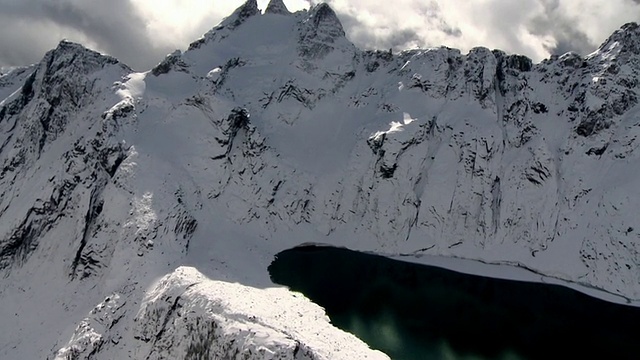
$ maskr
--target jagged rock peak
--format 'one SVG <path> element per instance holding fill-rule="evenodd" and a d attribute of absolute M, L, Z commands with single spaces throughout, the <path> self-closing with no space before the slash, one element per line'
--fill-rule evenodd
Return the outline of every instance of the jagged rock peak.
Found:
<path fill-rule="evenodd" d="M 247 0 L 244 4 L 239 7 L 230 15 L 222 20 L 220 24 L 209 31 L 201 38 L 195 41 L 190 44 L 188 50 L 192 50 L 200 48 L 204 44 L 208 43 L 211 41 L 219 41 L 227 37 L 230 33 L 232 31 L 244 23 L 248 19 L 256 15 L 262 14 L 258 7 L 257 0 Z"/>
<path fill-rule="evenodd" d="M 271 0 L 268 5 L 265 11 L 265 14 L 284 14 L 282 15 L 290 14 L 290 12 L 284 3 L 283 0 Z"/>
<path fill-rule="evenodd" d="M 640 24 L 633 22 L 624 25 L 618 30 L 617 30 L 603 43 L 593 55 L 606 53 L 609 54 L 621 55 L 640 54 Z"/>
<path fill-rule="evenodd" d="M 47 53 L 41 62 L 41 66 L 43 66 L 51 71 L 55 71 L 72 66 L 76 71 L 87 72 L 106 65 L 119 64 L 121 63 L 115 58 L 87 48 L 80 44 L 72 42 L 63 39 L 56 48 Z M 128 68 L 125 64 L 121 64 L 121 66 Z"/>
<path fill-rule="evenodd" d="M 324 32 L 333 36 L 345 36 L 344 29 L 341 22 L 336 14 L 332 8 L 326 3 L 321 3 L 314 7 L 310 10 L 311 20 L 315 28 L 320 29 Z"/>
<path fill-rule="evenodd" d="M 244 4 L 235 10 L 223 23 L 223 25 L 228 25 L 232 27 L 236 27 L 243 23 L 247 19 L 253 16 L 261 14 L 261 13 L 258 7 L 257 0 L 247 0 Z"/>
<path fill-rule="evenodd" d="M 532 70 L 533 66 L 533 61 L 529 57 L 522 55 L 512 54 L 508 54 L 501 50 L 493 50 L 492 52 L 498 62 L 503 68 L 517 70 L 521 72 L 527 72 Z"/>
<path fill-rule="evenodd" d="M 628 42 L 632 42 L 637 40 L 637 37 L 640 33 L 640 24 L 633 22 L 622 25 L 620 29 L 616 30 L 609 38 L 607 42 L 615 41 L 627 43 Z"/>
<path fill-rule="evenodd" d="M 90 56 L 101 57 L 108 59 L 117 63 L 117 59 L 107 55 L 102 54 L 98 52 L 87 48 L 81 44 L 73 42 L 66 40 L 62 40 L 55 49 L 54 49 L 49 52 L 53 55 L 59 55 L 71 53 L 80 54 L 86 54 Z"/>
<path fill-rule="evenodd" d="M 161 74 L 165 74 L 173 70 L 182 71 L 186 73 L 188 66 L 184 61 L 182 57 L 182 52 L 179 50 L 175 50 L 174 52 L 166 56 L 164 60 L 154 67 L 151 72 L 155 76 L 160 76 Z"/>
<path fill-rule="evenodd" d="M 327 23 L 331 23 L 337 25 L 342 29 L 342 25 L 334 10 L 326 3 L 322 3 L 314 7 L 311 11 L 313 18 L 314 23 L 317 25 L 323 22 Z"/>

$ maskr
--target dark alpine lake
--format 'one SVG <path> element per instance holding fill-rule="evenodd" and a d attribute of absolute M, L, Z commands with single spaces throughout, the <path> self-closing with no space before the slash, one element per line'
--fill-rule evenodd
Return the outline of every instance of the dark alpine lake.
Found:
<path fill-rule="evenodd" d="M 272 280 L 304 295 L 325 308 L 334 325 L 357 336 L 375 349 L 383 351 L 393 359 L 640 359 L 640 308 L 607 302 L 558 285 L 513 281 L 460 273 L 435 267 L 403 262 L 382 257 L 338 248 L 306 246 L 280 252 L 269 268 Z"/>

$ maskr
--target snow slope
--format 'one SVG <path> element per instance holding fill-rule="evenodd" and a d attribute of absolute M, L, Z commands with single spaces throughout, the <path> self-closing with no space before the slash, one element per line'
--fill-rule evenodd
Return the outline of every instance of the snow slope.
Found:
<path fill-rule="evenodd" d="M 0 268 L 0 359 L 68 358 L 73 359 L 158 358 L 237 353 L 256 358 L 348 358 L 381 357 L 354 338 L 328 326 L 326 317 L 309 301 L 273 287 L 266 270 L 276 252 L 307 242 L 325 243 L 420 261 L 426 255 L 465 258 L 489 263 L 515 265 L 552 278 L 606 291 L 635 301 L 640 300 L 640 226 L 637 222 L 639 172 L 637 143 L 640 132 L 637 85 L 640 68 L 640 27 L 627 23 L 587 58 L 570 53 L 535 64 L 525 57 L 477 47 L 467 54 L 445 47 L 392 54 L 384 51 L 360 51 L 350 43 L 336 14 L 325 4 L 291 14 L 280 0 L 273 0 L 264 13 L 250 0 L 184 51 L 170 54 L 152 70 L 138 74 L 115 59 L 64 41 L 38 64 L 0 76 Z M 287 321 L 300 308 L 304 325 Z M 185 333 L 185 328 L 198 329 L 197 336 Z"/>
<path fill-rule="evenodd" d="M 134 337 L 139 343 L 130 355 L 137 359 L 232 359 L 236 358 L 277 359 L 353 359 L 366 357 L 372 359 L 389 359 L 384 354 L 370 350 L 353 335 L 342 332 L 331 325 L 323 309 L 301 296 L 282 288 L 258 289 L 236 284 L 210 280 L 193 268 L 180 267 L 173 273 L 162 278 L 147 294 L 139 312 L 135 318 Z M 55 359 L 61 359 L 91 357 L 110 345 L 117 344 L 124 339 L 120 336 L 114 336 L 108 331 L 121 319 L 126 300 L 115 294 L 107 298 L 92 311 L 90 316 L 82 321 L 70 343 L 58 351 Z"/>

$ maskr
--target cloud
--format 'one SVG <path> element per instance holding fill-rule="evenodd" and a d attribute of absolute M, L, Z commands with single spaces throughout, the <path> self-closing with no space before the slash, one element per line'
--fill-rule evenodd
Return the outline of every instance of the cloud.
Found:
<path fill-rule="evenodd" d="M 396 0 L 392 3 L 386 0 L 328 0 L 343 22 L 349 38 L 360 47 L 397 50 L 444 45 L 459 48 L 464 52 L 476 46 L 484 46 L 527 55 L 538 61 L 554 53 L 573 51 L 583 54 L 591 52 L 615 30 L 625 23 L 640 18 L 640 0 L 493 0 Z M 64 38 L 112 55 L 139 70 L 149 69 L 176 48 L 184 48 L 232 12 L 245 0 L 212 1 L 208 0 L 0 0 L 0 66 L 22 65 L 35 62 Z M 319 0 L 284 0 L 291 10 L 298 10 L 316 4 Z M 263 9 L 269 0 L 259 0 L 259 4 Z"/>
<path fill-rule="evenodd" d="M 165 55 L 178 48 L 183 48 L 220 22 L 226 16 L 242 4 L 243 0 L 213 1 L 209 0 L 41 0 L 0 0 L 0 66 L 12 66 L 23 65 L 39 61 L 45 52 L 55 47 L 60 40 L 65 39 L 78 42 L 96 50 L 113 55 L 136 69 L 148 69 L 163 59 Z M 303 0 L 289 0 L 285 1 L 293 11 L 308 7 L 308 2 Z M 259 4 L 264 8 L 269 0 L 260 0 Z"/>
<path fill-rule="evenodd" d="M 134 63 L 150 52 L 156 50 L 146 41 L 144 20 L 139 17 L 128 0 L 112 0 L 108 2 L 97 0 L 61 0 L 57 1 L 33 0 L 14 1 L 10 0 L 0 0 L 0 60 L 6 65 L 18 65 L 38 61 L 45 51 L 53 47 L 63 38 L 84 43 L 89 46 L 108 53 L 117 54 L 132 59 Z"/>
<path fill-rule="evenodd" d="M 553 54 L 561 54 L 569 51 L 573 51 L 583 55 L 590 53 L 610 34 L 626 22 L 638 20 L 640 13 L 640 0 L 615 0 L 604 3 L 594 1 L 578 0 L 570 2 L 557 0 L 538 0 L 543 6 L 544 12 L 533 19 L 528 25 L 533 34 L 541 36 L 549 36 L 555 41 L 548 47 L 548 51 Z"/>
<path fill-rule="evenodd" d="M 552 54 L 573 51 L 583 54 L 590 53 L 614 31 L 626 22 L 634 21 L 640 18 L 640 0 L 542 0 L 395 0 L 391 6 L 388 1 L 372 0 L 328 0 L 341 18 L 346 19 L 345 26 L 347 33 L 353 41 L 360 45 L 371 48 L 389 48 L 404 49 L 414 47 L 430 47 L 444 45 L 467 51 L 476 46 L 502 49 L 508 52 L 525 54 L 538 62 Z"/>
<path fill-rule="evenodd" d="M 562 11 L 559 0 L 540 0 L 544 9 L 543 13 L 533 18 L 528 25 L 533 35 L 540 36 L 550 36 L 554 41 L 545 45 L 546 50 L 552 54 L 561 54 L 572 51 L 577 53 L 584 54 L 588 53 L 594 50 L 596 39 L 590 40 L 586 33 L 575 26 L 577 19 L 573 16 Z"/>

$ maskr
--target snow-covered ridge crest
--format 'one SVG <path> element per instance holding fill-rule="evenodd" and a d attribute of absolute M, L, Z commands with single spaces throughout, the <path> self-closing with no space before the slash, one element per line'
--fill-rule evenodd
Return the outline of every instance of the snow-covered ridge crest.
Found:
<path fill-rule="evenodd" d="M 204 330 L 195 334 L 199 351 L 217 351 L 231 343 L 209 340 L 208 326 L 230 316 L 227 310 L 253 316 L 233 294 L 246 292 L 256 303 L 291 294 L 281 289 L 273 292 L 266 269 L 276 252 L 304 243 L 325 243 L 420 261 L 422 255 L 449 256 L 524 267 L 540 274 L 596 288 L 632 299 L 640 299 L 640 229 L 636 215 L 640 200 L 634 195 L 640 185 L 638 82 L 640 58 L 632 46 L 637 28 L 628 24 L 590 57 L 568 54 L 535 64 L 525 57 L 479 47 L 466 54 L 445 47 L 401 52 L 359 50 L 348 41 L 337 16 L 326 4 L 285 16 L 259 11 L 251 0 L 183 53 L 175 51 L 150 72 L 134 73 L 125 65 L 75 44 L 63 43 L 34 66 L 13 71 L 0 78 L 0 314 L 0 359 L 44 358 L 55 354 L 83 359 L 125 358 L 138 351 L 140 355 L 189 352 L 182 325 Z M 331 350 L 317 338 L 309 338 L 262 312 L 262 321 L 244 321 L 236 327 L 265 329 L 279 339 L 265 348 L 290 356 L 296 339 L 318 354 Z M 298 303 L 304 323 L 327 324 L 317 307 L 302 299 Z M 323 327 L 320 337 L 343 336 L 334 329 Z"/>
<path fill-rule="evenodd" d="M 122 342 L 133 349 L 134 359 L 222 359 L 226 358 L 313 360 L 389 359 L 384 354 L 370 349 L 354 336 L 334 328 L 322 309 L 300 294 L 293 293 L 281 288 L 258 289 L 236 284 L 208 279 L 194 268 L 181 267 L 162 278 L 148 291 L 137 311 L 132 338 L 123 337 L 114 331 L 126 311 L 134 311 L 128 308 L 127 299 L 115 293 L 105 298 L 77 327 L 69 342 L 56 351 L 56 360 L 87 358 L 105 351 Z"/>
<path fill-rule="evenodd" d="M 333 328 L 323 310 L 300 294 L 295 294 L 281 288 L 259 289 L 207 279 L 195 269 L 182 267 L 161 280 L 147 295 L 136 318 L 136 338 L 146 343 L 136 353 L 137 358 L 159 359 L 172 358 L 199 358 L 210 359 L 243 357 L 253 359 L 346 359 L 389 359 L 384 354 L 371 350 L 354 336 Z"/>
<path fill-rule="evenodd" d="M 306 33 L 314 33 L 309 37 L 319 37 L 324 41 L 328 41 L 333 42 L 333 39 L 346 36 L 342 24 L 333 9 L 326 3 L 321 3 L 312 7 L 308 10 L 299 11 L 294 14 L 298 22 L 305 24 L 302 36 L 304 38 L 310 35 Z M 220 24 L 208 32 L 200 39 L 190 44 L 189 50 L 196 49 L 207 43 L 220 41 L 229 36 L 231 32 L 240 27 L 248 20 L 253 17 L 261 15 L 256 0 L 248 0 L 228 17 L 223 20 Z M 262 15 L 271 15 L 275 14 L 284 15 L 292 15 L 282 0 L 272 0 L 270 2 Z"/>
<path fill-rule="evenodd" d="M 258 7 L 257 0 L 247 0 L 244 4 L 239 7 L 229 16 L 223 19 L 220 24 L 208 32 L 200 39 L 190 44 L 189 49 L 199 48 L 203 44 L 212 41 L 218 41 L 223 39 L 228 36 L 229 32 L 232 31 L 243 24 L 248 18 L 261 14 L 261 13 Z"/>
<path fill-rule="evenodd" d="M 238 27 L 247 19 L 252 16 L 260 14 L 260 11 L 258 7 L 257 0 L 248 0 L 235 11 L 230 16 L 226 18 L 221 22 L 220 26 L 226 26 L 232 28 Z"/>
<path fill-rule="evenodd" d="M 638 38 L 640 35 L 640 26 L 636 23 L 627 23 L 613 33 L 594 53 L 590 54 L 587 58 L 598 56 L 604 59 L 614 60 L 620 58 L 621 61 L 627 61 L 632 56 L 640 54 L 640 42 Z"/>

